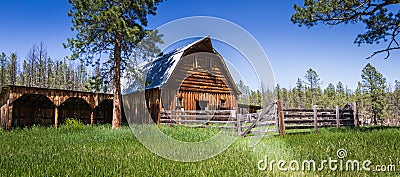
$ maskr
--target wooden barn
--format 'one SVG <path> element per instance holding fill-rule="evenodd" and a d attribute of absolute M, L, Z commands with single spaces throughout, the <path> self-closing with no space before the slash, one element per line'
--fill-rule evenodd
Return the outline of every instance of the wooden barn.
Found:
<path fill-rule="evenodd" d="M 3 87 L 0 93 L 0 119 L 1 127 L 8 129 L 12 127 L 22 127 L 35 125 L 50 126 L 57 126 L 60 124 L 64 123 L 66 118 L 75 118 L 81 120 L 83 124 L 111 123 L 112 119 L 112 103 L 113 95 L 111 94 L 85 92 L 66 90 L 31 87 L 17 86 L 10 85 L 6 87 Z"/>
<path fill-rule="evenodd" d="M 213 47 L 210 37 L 206 37 L 187 45 L 160 56 L 149 62 L 143 64 L 139 67 L 144 73 L 143 79 L 145 82 L 140 84 L 137 80 L 125 83 L 128 87 L 124 89 L 125 96 L 123 96 L 124 104 L 129 106 L 125 106 L 125 112 L 129 122 L 152 122 L 160 123 L 160 118 L 165 115 L 177 113 L 194 114 L 198 114 L 202 112 L 222 110 L 236 110 L 238 106 L 237 98 L 240 92 L 236 86 L 222 57 Z M 145 109 L 152 118 L 144 120 L 131 120 L 134 119 L 143 119 L 143 112 L 139 109 Z"/>

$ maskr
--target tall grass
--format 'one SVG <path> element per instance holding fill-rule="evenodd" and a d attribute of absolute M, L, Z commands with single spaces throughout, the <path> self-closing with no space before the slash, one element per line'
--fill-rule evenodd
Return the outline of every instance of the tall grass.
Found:
<path fill-rule="evenodd" d="M 288 135 L 284 138 L 275 136 L 263 139 L 254 149 L 247 146 L 251 138 L 239 138 L 231 147 L 221 154 L 213 158 L 195 163 L 176 162 L 161 158 L 149 151 L 138 142 L 128 127 L 124 127 L 119 130 L 112 130 L 110 126 L 87 126 L 82 129 L 73 129 L 63 126 L 57 129 L 53 128 L 36 127 L 21 129 L 14 129 L 10 131 L 0 131 L 0 176 L 195 176 L 313 176 L 398 176 L 398 172 L 353 172 L 324 170 L 320 172 L 306 171 L 294 171 L 282 172 L 278 170 L 270 171 L 260 171 L 256 164 L 266 156 L 272 160 L 303 160 L 312 159 L 317 161 L 336 156 L 336 151 L 341 148 L 347 150 L 349 156 L 345 158 L 359 160 L 370 160 L 375 164 L 396 164 L 400 167 L 398 163 L 400 156 L 399 144 L 400 140 L 400 129 L 396 128 L 320 129 L 318 133 Z M 190 128 L 161 126 L 162 131 L 172 137 L 179 138 L 183 141 L 200 141 L 216 133 L 217 129 L 196 129 Z"/>

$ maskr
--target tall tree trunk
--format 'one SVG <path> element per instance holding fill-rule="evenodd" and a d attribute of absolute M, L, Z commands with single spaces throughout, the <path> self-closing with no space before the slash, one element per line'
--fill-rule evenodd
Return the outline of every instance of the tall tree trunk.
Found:
<path fill-rule="evenodd" d="M 114 51 L 114 59 L 113 72 L 114 70 L 113 79 L 113 110 L 112 129 L 116 129 L 120 128 L 121 124 L 122 115 L 121 106 L 121 85 L 120 80 L 121 74 L 121 70 L 120 66 L 121 62 L 121 33 L 116 34 L 116 39 Z"/>

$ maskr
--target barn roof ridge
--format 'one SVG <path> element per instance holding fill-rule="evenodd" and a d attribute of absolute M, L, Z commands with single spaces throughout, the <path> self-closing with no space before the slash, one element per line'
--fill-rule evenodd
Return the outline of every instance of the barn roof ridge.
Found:
<path fill-rule="evenodd" d="M 167 56 L 171 56 L 176 55 L 180 53 L 183 53 L 188 49 L 203 41 L 207 39 L 210 39 L 210 36 L 206 36 L 202 38 L 190 43 L 177 48 L 170 51 L 160 56 L 156 57 L 153 61 L 159 60 L 160 59 L 164 59 L 166 55 Z"/>

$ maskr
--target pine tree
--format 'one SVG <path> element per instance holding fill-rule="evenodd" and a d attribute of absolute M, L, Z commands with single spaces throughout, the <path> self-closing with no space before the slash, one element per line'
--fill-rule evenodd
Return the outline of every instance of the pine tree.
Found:
<path fill-rule="evenodd" d="M 62 85 L 63 85 L 63 89 L 70 90 L 71 90 L 71 69 L 67 63 L 65 59 L 64 59 L 62 67 L 62 71 L 64 72 L 64 78 L 63 82 L 64 81 Z"/>
<path fill-rule="evenodd" d="M 315 101 L 315 97 L 314 95 L 315 89 L 317 89 L 321 83 L 319 76 L 316 71 L 312 70 L 314 69 L 309 68 L 306 73 L 305 78 L 310 86 L 310 90 L 312 99 L 312 101 L 311 105 L 314 105 Z"/>
<path fill-rule="evenodd" d="M 364 108 L 364 101 L 363 86 L 361 82 L 357 82 L 357 87 L 355 91 L 354 97 L 354 101 L 357 103 L 357 106 L 359 110 L 363 110 Z"/>
<path fill-rule="evenodd" d="M 337 105 L 341 107 L 342 107 L 346 104 L 345 95 L 345 89 L 343 83 L 340 81 L 339 80 L 336 86 L 337 100 Z"/>
<path fill-rule="evenodd" d="M 377 125 L 377 118 L 381 116 L 384 112 L 385 106 L 386 108 L 386 103 L 384 97 L 386 85 L 386 80 L 381 73 L 377 71 L 375 67 L 374 67 L 369 63 L 363 68 L 361 77 L 362 77 L 363 90 L 367 97 L 370 106 L 370 110 L 373 114 L 374 124 Z"/>
<path fill-rule="evenodd" d="M 37 70 L 36 74 L 37 86 L 41 87 L 41 88 L 45 87 L 47 80 L 46 82 L 47 77 L 46 73 L 47 67 L 47 58 L 48 58 L 47 54 L 47 50 L 43 42 L 40 42 L 37 48 L 37 62 L 35 67 Z"/>
<path fill-rule="evenodd" d="M 394 95 L 392 86 L 389 82 L 386 86 L 385 95 L 385 101 L 387 105 L 385 112 L 386 114 L 386 118 L 391 118 L 395 117 L 394 108 L 394 99 L 393 101 Z"/>
<path fill-rule="evenodd" d="M 299 108 L 300 106 L 300 98 L 298 94 L 297 88 L 293 88 L 291 91 L 292 95 L 293 105 L 294 108 Z"/>
<path fill-rule="evenodd" d="M 52 61 L 51 57 L 48 57 L 47 60 L 47 74 L 46 72 L 47 78 L 46 87 L 49 88 L 54 88 L 55 79 L 54 68 L 55 67 L 54 64 L 53 59 Z"/>
<path fill-rule="evenodd" d="M 275 89 L 275 93 L 276 97 L 277 100 L 281 100 L 282 102 L 281 90 L 280 86 L 278 83 Z"/>
<path fill-rule="evenodd" d="M 30 72 L 30 67 L 26 59 L 25 61 L 24 59 L 23 64 L 23 69 L 21 73 L 21 84 L 24 86 L 30 86 L 29 75 L 31 74 L 29 74 Z"/>
<path fill-rule="evenodd" d="M 393 111 L 395 115 L 395 118 L 399 118 L 399 114 L 400 102 L 400 81 L 396 80 L 395 81 L 393 93 L 393 109 L 394 109 Z"/>
<path fill-rule="evenodd" d="M 303 85 L 303 81 L 299 78 L 298 77 L 296 84 L 296 96 L 298 99 L 299 104 L 298 105 L 297 107 L 304 107 L 304 102 L 305 90 L 305 86 Z"/>
<path fill-rule="evenodd" d="M 65 83 L 65 78 L 64 63 L 61 61 L 56 61 L 55 72 L 56 77 L 55 78 L 55 88 L 58 89 L 64 89 Z"/>
<path fill-rule="evenodd" d="M 103 78 L 101 73 L 100 64 L 97 64 L 95 68 L 94 67 L 94 72 L 89 81 L 85 86 L 86 89 L 93 92 L 104 92 L 104 83 Z"/>
<path fill-rule="evenodd" d="M 83 64 L 84 63 L 80 63 L 80 64 L 76 73 L 75 72 L 76 76 L 76 82 L 75 80 L 77 87 L 78 85 L 77 90 L 82 91 L 87 91 L 85 87 L 85 86 L 88 82 L 87 76 L 88 74 L 86 68 Z"/>
<path fill-rule="evenodd" d="M 250 104 L 249 97 L 250 91 L 249 87 L 245 85 L 245 84 L 241 79 L 238 84 L 237 83 L 238 87 L 238 88 L 241 93 L 239 96 L 239 103 L 243 104 L 248 105 Z"/>
<path fill-rule="evenodd" d="M 325 88 L 324 95 L 326 100 L 325 105 L 333 108 L 335 105 L 336 95 L 336 91 L 335 86 L 331 83 L 329 84 L 328 85 L 326 89 Z"/>
<path fill-rule="evenodd" d="M 72 52 L 71 59 L 81 59 L 90 65 L 99 60 L 98 56 L 102 54 L 110 54 L 109 61 L 112 67 L 113 101 L 113 128 L 119 128 L 121 124 L 122 113 L 121 102 L 121 85 L 120 81 L 122 66 L 124 62 L 130 55 L 137 45 L 148 32 L 145 28 L 147 25 L 147 16 L 156 14 L 157 5 L 163 0 L 143 1 L 120 0 L 108 1 L 74 0 L 68 0 L 72 6 L 72 10 L 67 14 L 72 18 L 73 28 L 76 32 L 76 38 L 68 39 L 68 43 L 65 47 L 70 48 Z"/>
<path fill-rule="evenodd" d="M 286 88 L 282 88 L 281 91 L 281 99 L 283 102 L 284 103 L 284 107 L 288 108 L 289 107 L 290 107 L 289 97 L 288 94 L 288 90 Z"/>
<path fill-rule="evenodd" d="M 25 74 L 28 79 L 27 86 L 29 87 L 33 86 L 37 86 L 36 83 L 36 79 L 37 71 L 36 73 L 37 57 L 38 59 L 37 53 L 37 49 L 36 45 L 33 45 L 33 46 L 29 52 L 27 56 L 27 66 L 29 69 Z"/>
<path fill-rule="evenodd" d="M 8 67 L 8 84 L 13 85 L 15 85 L 17 82 L 17 57 L 16 53 L 12 53 L 10 56 L 10 61 Z"/>
<path fill-rule="evenodd" d="M 7 82 L 7 66 L 8 62 L 6 54 L 3 51 L 0 56 L 0 88 L 6 86 Z"/>
<path fill-rule="evenodd" d="M 292 22 L 301 26 L 311 27 L 318 24 L 322 24 L 330 26 L 345 24 L 363 23 L 365 26 L 365 32 L 356 36 L 354 43 L 359 45 L 364 44 L 374 44 L 387 43 L 387 47 L 381 50 L 375 51 L 369 58 L 373 57 L 374 55 L 382 53 L 386 54 L 385 60 L 390 56 L 390 51 L 400 49 L 400 46 L 398 42 L 399 32 L 399 22 L 400 12 L 398 9 L 400 2 L 399 0 L 304 0 L 303 6 L 296 5 L 294 6 L 295 12 L 291 18 Z"/>

